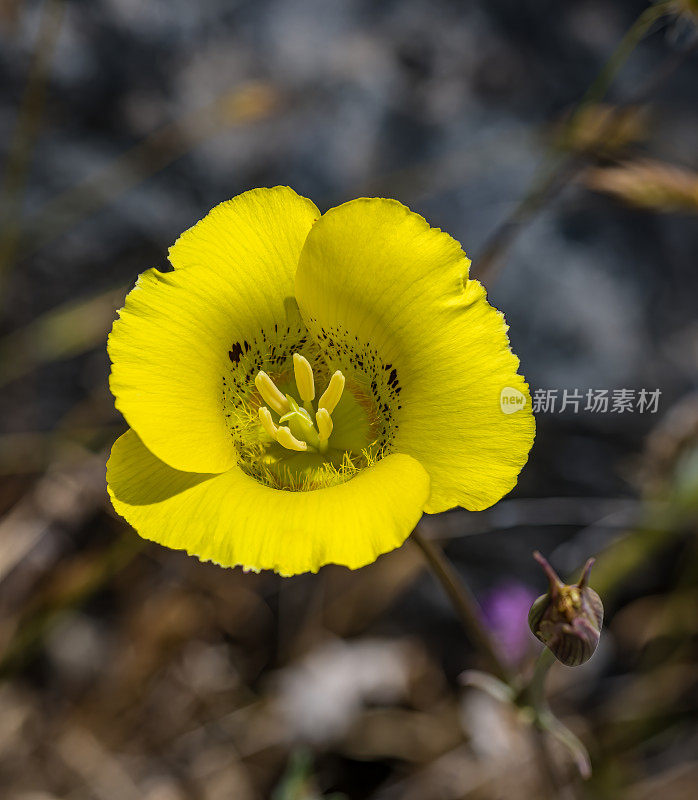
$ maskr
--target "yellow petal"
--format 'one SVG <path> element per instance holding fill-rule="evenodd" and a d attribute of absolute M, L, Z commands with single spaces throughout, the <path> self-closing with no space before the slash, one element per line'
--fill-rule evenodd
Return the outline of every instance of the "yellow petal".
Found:
<path fill-rule="evenodd" d="M 429 491 L 428 476 L 418 462 L 406 455 L 390 455 L 343 484 L 307 492 L 280 491 L 262 485 L 236 467 L 219 475 L 179 472 L 169 467 L 149 452 L 131 429 L 114 444 L 107 468 L 108 490 L 115 509 L 145 538 L 225 566 L 240 565 L 257 570 L 271 569 L 285 575 L 317 570 L 326 563 L 336 563 L 354 569 L 374 561 L 379 555 L 402 545 L 418 520 Z"/>
<path fill-rule="evenodd" d="M 244 371 L 253 363 L 256 371 L 266 367 L 265 355 L 273 350 L 278 355 L 293 326 L 297 338 L 306 335 L 292 296 L 294 275 L 301 246 L 318 212 L 314 205 L 285 187 L 249 192 L 215 208 L 203 221 L 183 235 L 170 253 L 178 269 L 167 274 L 152 269 L 142 274 L 128 297 L 109 338 L 108 349 L 112 364 L 110 387 L 116 399 L 116 405 L 150 450 L 176 469 L 204 472 L 223 472 L 236 462 L 236 453 L 226 415 L 225 396 L 232 382 L 254 390 L 253 377 Z"/>
<path fill-rule="evenodd" d="M 257 262 L 261 253 L 266 256 L 266 268 L 269 273 L 269 280 L 279 282 L 279 291 L 292 294 L 292 278 L 295 271 L 298 248 L 302 243 L 312 222 L 320 216 L 319 210 L 309 199 L 301 197 L 288 187 L 252 189 L 216 206 L 200 221 L 181 235 L 169 250 L 169 260 L 175 269 L 199 265 L 212 266 L 224 273 L 237 272 L 245 267 L 248 259 Z M 289 293 L 289 276 L 291 281 Z"/>
<path fill-rule="evenodd" d="M 534 424 L 527 384 L 517 372 L 519 362 L 510 350 L 503 316 L 488 304 L 483 287 L 467 277 L 469 262 L 458 243 L 395 200 L 359 199 L 330 210 L 312 228 L 301 254 L 296 280 L 296 297 L 307 326 L 327 348 L 330 363 L 358 381 L 364 371 L 377 388 L 371 387 L 382 417 L 393 451 L 407 453 L 420 461 L 431 477 L 431 493 L 426 510 L 433 513 L 458 505 L 477 511 L 493 504 L 514 486 L 534 439 Z M 525 404 L 521 411 L 504 414 L 499 397 L 504 389 L 520 392 Z"/>

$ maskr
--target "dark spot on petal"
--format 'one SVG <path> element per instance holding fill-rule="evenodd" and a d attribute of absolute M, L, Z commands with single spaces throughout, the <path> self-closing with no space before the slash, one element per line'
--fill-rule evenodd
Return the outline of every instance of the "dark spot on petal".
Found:
<path fill-rule="evenodd" d="M 233 345 L 229 353 L 229 357 L 232 363 L 238 364 L 243 353 L 243 349 L 242 345 L 238 342 L 233 344 Z"/>

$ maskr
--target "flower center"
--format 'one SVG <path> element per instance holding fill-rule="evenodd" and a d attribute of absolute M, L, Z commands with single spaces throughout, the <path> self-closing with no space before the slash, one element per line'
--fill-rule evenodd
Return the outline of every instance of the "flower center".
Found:
<path fill-rule="evenodd" d="M 291 451 L 326 454 L 329 448 L 334 426 L 332 415 L 343 394 L 346 379 L 340 370 L 334 372 L 325 391 L 315 406 L 315 382 L 312 367 L 306 358 L 294 352 L 293 363 L 296 386 L 302 405 L 292 395 L 282 393 L 266 372 L 260 370 L 255 377 L 255 386 L 267 405 L 259 408 L 258 412 L 260 424 L 270 440 Z M 272 412 L 279 418 L 276 424 Z"/>
<path fill-rule="evenodd" d="M 222 376 L 223 412 L 238 455 L 238 466 L 263 485 L 293 491 L 311 491 L 345 482 L 388 454 L 394 428 L 393 409 L 399 410 L 399 399 L 393 388 L 398 385 L 394 365 L 381 363 L 368 347 L 356 352 L 349 347 L 333 348 L 329 357 L 310 341 L 304 328 L 297 331 L 283 329 L 261 335 L 260 340 L 237 342 L 230 350 L 231 368 Z"/>

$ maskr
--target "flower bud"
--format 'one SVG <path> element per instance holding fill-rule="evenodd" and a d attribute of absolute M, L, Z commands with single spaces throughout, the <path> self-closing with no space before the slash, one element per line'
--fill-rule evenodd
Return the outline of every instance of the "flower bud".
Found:
<path fill-rule="evenodd" d="M 536 551 L 534 557 L 542 567 L 549 580 L 549 591 L 534 602 L 529 612 L 529 626 L 536 637 L 547 646 L 559 661 L 568 666 L 577 666 L 586 662 L 593 654 L 598 644 L 603 620 L 603 606 L 599 595 L 588 586 L 589 574 L 595 559 L 588 559 L 580 580 L 576 585 L 565 585 L 544 557 Z"/>

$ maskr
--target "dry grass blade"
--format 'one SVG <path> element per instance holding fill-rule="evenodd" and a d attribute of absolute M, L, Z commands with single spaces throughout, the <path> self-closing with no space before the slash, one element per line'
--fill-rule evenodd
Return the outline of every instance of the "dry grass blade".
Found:
<path fill-rule="evenodd" d="M 609 194 L 631 205 L 667 213 L 676 212 L 698 213 L 698 172 L 653 160 L 627 161 L 617 166 L 604 168 L 593 168 L 586 171 L 583 176 L 584 183 L 593 190 Z"/>
<path fill-rule="evenodd" d="M 645 137 L 647 124 L 645 108 L 636 106 L 620 107 L 604 104 L 595 104 L 582 107 L 558 124 L 554 133 L 554 144 L 560 149 L 577 153 L 596 154 L 607 156 L 617 153 L 631 144 L 641 141 Z"/>

